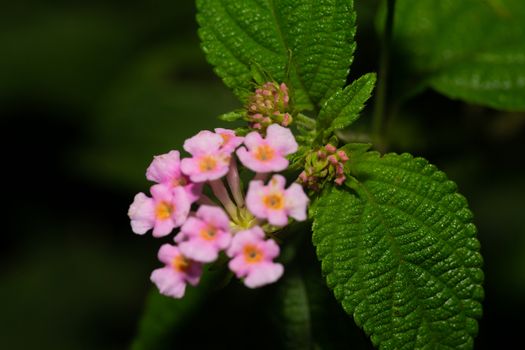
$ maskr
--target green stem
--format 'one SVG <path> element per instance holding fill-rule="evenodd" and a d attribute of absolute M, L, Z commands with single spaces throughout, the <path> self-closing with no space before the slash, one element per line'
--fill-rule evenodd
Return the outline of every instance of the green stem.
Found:
<path fill-rule="evenodd" d="M 384 33 L 381 43 L 381 50 L 379 66 L 377 93 L 374 108 L 374 112 L 372 124 L 372 137 L 375 144 L 380 148 L 384 148 L 386 143 L 384 137 L 384 124 L 386 117 L 388 86 L 388 78 L 389 72 L 391 43 L 394 18 L 395 0 L 387 0 L 387 15 Z"/>

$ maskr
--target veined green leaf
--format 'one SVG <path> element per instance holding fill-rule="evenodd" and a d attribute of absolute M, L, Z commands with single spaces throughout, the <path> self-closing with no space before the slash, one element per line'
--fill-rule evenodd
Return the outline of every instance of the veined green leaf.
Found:
<path fill-rule="evenodd" d="M 343 307 L 370 336 L 373 343 L 381 349 L 471 349 L 477 330 L 477 320 L 482 314 L 481 302 L 483 295 L 480 247 L 465 198 L 456 192 L 456 185 L 447 179 L 445 174 L 422 158 L 414 158 L 407 154 L 389 154 L 381 157 L 375 152 L 351 154 L 347 169 L 353 178 L 346 183 L 352 188 L 331 188 L 319 199 L 314 208 L 313 240 L 328 284 Z"/>
<path fill-rule="evenodd" d="M 365 106 L 366 102 L 370 97 L 376 81 L 376 77 L 375 73 L 369 73 L 361 77 L 348 86 L 343 90 L 339 90 L 328 99 L 323 105 L 319 114 L 317 130 L 319 130 L 319 136 L 325 139 L 329 137 L 336 130 L 342 129 L 348 126 L 358 119 L 360 113 Z"/>
<path fill-rule="evenodd" d="M 294 101 L 298 109 L 307 109 L 316 108 L 337 89 L 344 86 L 354 51 L 355 17 L 352 0 L 321 0 L 317 1 L 269 0 L 197 0 L 198 13 L 197 19 L 201 27 L 199 32 L 204 50 L 210 63 L 215 66 L 215 71 L 223 80 L 242 99 L 253 87 L 251 65 L 259 65 L 277 81 L 285 81 L 289 84 L 294 95 Z"/>
<path fill-rule="evenodd" d="M 474 103 L 504 110 L 525 110 L 525 2 L 521 0 L 479 0 L 445 1 L 423 0 L 418 1 L 397 0 L 395 10 L 393 44 L 394 50 L 402 61 L 412 70 L 410 79 L 423 79 L 425 85 L 429 85 L 444 95 Z"/>

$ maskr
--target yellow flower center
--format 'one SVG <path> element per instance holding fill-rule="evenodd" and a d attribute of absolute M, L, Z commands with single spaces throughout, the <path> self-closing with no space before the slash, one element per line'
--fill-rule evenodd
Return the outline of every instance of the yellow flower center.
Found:
<path fill-rule="evenodd" d="M 222 137 L 223 141 L 223 145 L 228 143 L 231 140 L 232 136 L 231 134 L 223 133 L 221 133 L 220 136 Z"/>
<path fill-rule="evenodd" d="M 255 158 L 261 161 L 269 161 L 275 157 L 275 152 L 273 148 L 268 145 L 265 144 L 260 146 L 255 150 Z"/>
<path fill-rule="evenodd" d="M 172 180 L 172 187 L 184 186 L 187 185 L 187 182 L 185 178 L 181 176 L 180 178 L 176 179 L 176 178 Z"/>
<path fill-rule="evenodd" d="M 201 158 L 199 162 L 199 166 L 200 170 L 204 172 L 211 171 L 215 169 L 217 165 L 217 162 L 215 158 L 211 156 L 206 156 L 202 158 Z"/>
<path fill-rule="evenodd" d="M 254 245 L 249 244 L 244 247 L 243 254 L 246 262 L 249 263 L 256 263 L 260 262 L 263 258 L 264 255 L 263 252 Z"/>
<path fill-rule="evenodd" d="M 172 213 L 174 210 L 174 206 L 164 201 L 161 201 L 161 202 L 157 204 L 155 212 L 156 218 L 159 220 L 165 220 L 170 218 Z"/>
<path fill-rule="evenodd" d="M 210 241 L 215 239 L 217 234 L 217 229 L 214 227 L 209 225 L 200 230 L 200 235 L 203 239 L 208 240 Z"/>
<path fill-rule="evenodd" d="M 183 272 L 187 271 L 190 266 L 190 263 L 188 259 L 181 255 L 178 255 L 173 259 L 171 264 L 172 268 L 179 272 Z"/>
<path fill-rule="evenodd" d="M 284 206 L 284 196 L 280 193 L 273 193 L 263 197 L 263 202 L 266 207 L 273 210 L 279 210 L 283 208 Z"/>

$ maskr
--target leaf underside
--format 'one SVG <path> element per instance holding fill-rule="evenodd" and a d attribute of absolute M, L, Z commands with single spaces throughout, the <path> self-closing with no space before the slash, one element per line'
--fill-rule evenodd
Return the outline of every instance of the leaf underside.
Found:
<path fill-rule="evenodd" d="M 383 158 L 374 152 L 351 155 L 350 172 L 358 181 L 348 182 L 352 188 L 332 188 L 319 198 L 314 208 L 313 240 L 328 284 L 343 307 L 370 336 L 373 343 L 381 349 L 471 349 L 477 330 L 477 318 L 481 317 L 483 292 L 481 284 L 483 280 L 482 263 L 475 227 L 465 198 L 456 192 L 456 185 L 426 160 L 408 155 L 387 154 Z"/>
<path fill-rule="evenodd" d="M 352 0 L 330 0 L 308 1 L 278 0 L 197 0 L 199 31 L 203 49 L 209 62 L 215 67 L 215 71 L 232 90 L 243 100 L 247 92 L 253 89 L 251 66 L 258 65 L 271 75 L 274 80 L 287 82 L 294 95 L 294 102 L 298 109 L 315 109 L 337 89 L 344 86 L 354 52 L 355 16 Z"/>
<path fill-rule="evenodd" d="M 525 110 L 525 3 L 521 0 L 477 0 L 445 1 L 423 0 L 418 1 L 398 0 L 396 4 L 394 26 L 393 47 L 399 51 L 401 61 L 412 70 L 412 74 L 424 79 L 427 84 L 446 96 L 504 110 Z"/>

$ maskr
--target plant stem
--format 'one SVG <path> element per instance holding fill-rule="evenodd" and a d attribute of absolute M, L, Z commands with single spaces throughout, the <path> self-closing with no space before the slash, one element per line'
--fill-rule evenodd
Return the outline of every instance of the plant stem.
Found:
<path fill-rule="evenodd" d="M 394 18 L 395 0 L 387 0 L 387 15 L 384 32 L 381 42 L 381 49 L 379 66 L 377 94 L 376 95 L 372 125 L 372 139 L 380 149 L 385 146 L 384 133 L 384 124 L 386 117 L 388 86 L 388 78 L 389 72 L 391 43 Z"/>
<path fill-rule="evenodd" d="M 238 207 L 240 208 L 244 206 L 244 201 L 243 194 L 241 188 L 240 179 L 238 171 L 236 159 L 232 158 L 229 171 L 227 175 L 227 181 L 234 199 Z"/>
<path fill-rule="evenodd" d="M 223 183 L 221 179 L 216 179 L 218 180 L 213 180 L 209 182 L 212 191 L 217 198 L 222 204 L 232 219 L 236 218 L 237 214 L 237 209 L 235 205 L 232 201 L 229 196 L 226 188 Z"/>

